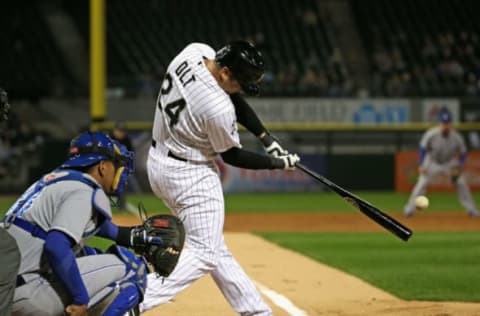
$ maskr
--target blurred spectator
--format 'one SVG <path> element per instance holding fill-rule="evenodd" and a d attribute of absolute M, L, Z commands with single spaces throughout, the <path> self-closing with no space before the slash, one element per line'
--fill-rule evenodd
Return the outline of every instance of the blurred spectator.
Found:
<path fill-rule="evenodd" d="M 139 97 L 154 98 L 158 92 L 159 87 L 160 85 L 159 81 L 156 80 L 154 75 L 150 73 L 144 73 L 139 76 L 137 83 L 138 85 L 138 92 L 137 96 Z"/>
<path fill-rule="evenodd" d="M 112 139 L 116 140 L 123 145 L 130 151 L 134 152 L 131 140 L 127 130 L 126 123 L 122 121 L 118 121 L 120 122 L 116 122 L 110 136 L 112 137 Z"/>
<path fill-rule="evenodd" d="M 135 152 L 127 127 L 125 122 L 121 121 L 115 123 L 114 127 L 110 135 L 112 139 L 116 140 L 123 145 L 130 151 Z M 127 184 L 127 188 L 126 192 L 132 192 L 137 193 L 141 191 L 140 186 L 136 178 L 135 174 L 131 174 L 129 178 Z M 120 210 L 127 210 L 128 206 L 126 199 L 126 194 L 122 194 L 118 199 L 117 203 Z"/>
<path fill-rule="evenodd" d="M 33 130 L 33 124 L 17 114 L 14 108 L 9 114 L 9 119 L 6 123 L 6 127 L 3 127 L 0 131 L 0 173 L 2 180 L 14 179 L 20 181 L 27 180 L 21 178 L 21 175 L 28 173 L 29 168 L 37 166 L 39 162 L 41 150 L 46 138 L 40 132 Z"/>
<path fill-rule="evenodd" d="M 299 71 L 297 66 L 295 62 L 291 62 L 287 65 L 280 69 L 280 71 L 277 76 L 277 81 L 281 90 L 289 92 L 295 91 L 297 84 L 298 83 L 300 78 Z"/>

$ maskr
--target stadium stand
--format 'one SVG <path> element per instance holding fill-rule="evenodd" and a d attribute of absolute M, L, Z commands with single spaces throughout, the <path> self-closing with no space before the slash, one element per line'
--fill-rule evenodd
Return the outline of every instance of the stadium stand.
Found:
<path fill-rule="evenodd" d="M 387 1 L 371 0 L 356 1 L 350 0 L 365 45 L 369 51 L 372 76 L 370 87 L 373 96 L 443 96 L 480 95 L 480 42 L 479 38 L 480 24 L 475 14 L 479 10 L 478 1 L 472 0 L 459 1 L 439 0 L 391 0 Z"/>
<path fill-rule="evenodd" d="M 346 78 L 346 68 L 336 56 L 334 38 L 328 35 L 318 11 L 317 1 L 309 0 L 298 2 L 279 0 L 209 1 L 207 6 L 204 2 L 187 0 L 171 1 L 148 1 L 108 0 L 107 4 L 108 64 L 109 87 L 122 86 L 128 95 L 149 95 L 157 93 L 158 83 L 163 76 L 165 67 L 172 57 L 189 42 L 199 41 L 207 43 L 217 49 L 230 40 L 240 38 L 251 40 L 264 51 L 268 71 L 265 78 L 264 95 L 298 95 L 299 93 L 309 95 L 345 95 L 342 85 Z M 84 39 L 88 39 L 88 24 L 86 20 L 88 9 L 88 2 L 64 1 L 65 9 L 71 13 Z"/>
<path fill-rule="evenodd" d="M 0 26 L 2 37 L 2 48 L 1 53 L 2 70 L 0 74 L 0 84 L 7 88 L 11 96 L 19 96 L 34 99 L 50 95 L 55 95 L 64 83 L 74 84 L 71 76 L 55 43 L 52 38 L 41 12 L 35 1 L 2 1 L 2 17 L 0 21 Z"/>
<path fill-rule="evenodd" d="M 291 1 L 287 0 L 243 0 L 211 0 L 207 2 L 190 0 L 144 0 L 140 1 L 118 0 L 106 0 L 108 86 L 111 91 L 122 90 L 118 95 L 150 97 L 155 95 L 167 64 L 174 55 L 189 42 L 202 41 L 218 48 L 227 41 L 239 38 L 249 39 L 262 49 L 266 58 L 267 67 L 262 96 L 313 96 L 332 97 L 355 96 L 355 88 L 361 80 L 350 73 L 353 68 L 344 58 L 347 48 L 339 44 L 338 36 L 325 9 L 325 3 L 318 0 Z M 345 0 L 352 9 L 354 19 L 369 57 L 359 61 L 369 65 L 369 96 L 478 96 L 480 92 L 480 23 L 475 14 L 478 8 L 477 0 L 454 1 L 450 0 L 361 0 Z M 0 84 L 5 81 L 10 94 L 32 99 L 46 97 L 87 95 L 87 88 L 79 89 L 78 72 L 72 71 L 72 64 L 61 50 L 46 22 L 45 4 L 60 8 L 67 18 L 71 19 L 86 50 L 89 46 L 89 1 L 50 0 L 30 2 L 7 0 L 2 2 L 2 19 L 0 23 L 4 48 L 0 54 L 4 66 L 0 75 Z"/>

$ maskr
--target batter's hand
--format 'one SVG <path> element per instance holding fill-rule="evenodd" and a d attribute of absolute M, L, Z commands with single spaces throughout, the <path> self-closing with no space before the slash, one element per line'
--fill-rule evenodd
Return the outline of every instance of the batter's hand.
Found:
<path fill-rule="evenodd" d="M 72 305 L 68 305 L 65 309 L 65 315 L 68 316 L 86 316 L 87 314 L 88 306 L 87 304 L 81 305 L 76 305 L 70 304 Z"/>
<path fill-rule="evenodd" d="M 298 155 L 296 154 L 289 154 L 287 155 L 278 157 L 278 158 L 283 160 L 284 164 L 284 170 L 295 170 L 295 164 L 301 161 Z"/>
<path fill-rule="evenodd" d="M 288 151 L 283 148 L 279 143 L 277 139 L 272 135 L 269 132 L 265 131 L 259 137 L 259 138 L 263 145 L 267 153 L 271 156 L 277 158 L 288 155 Z"/>
<path fill-rule="evenodd" d="M 270 156 L 277 157 L 285 156 L 289 154 L 288 151 L 283 148 L 277 141 L 273 141 L 269 146 L 265 148 L 266 151 Z"/>

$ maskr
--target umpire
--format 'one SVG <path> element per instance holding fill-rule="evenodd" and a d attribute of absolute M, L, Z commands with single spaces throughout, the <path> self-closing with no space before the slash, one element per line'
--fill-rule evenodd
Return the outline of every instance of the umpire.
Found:
<path fill-rule="evenodd" d="M 16 286 L 16 280 L 20 263 L 20 255 L 17 244 L 14 238 L 7 232 L 2 223 L 0 227 L 0 308 L 0 315 L 10 315 L 11 313 L 12 302 Z M 8 118 L 8 113 L 10 106 L 8 102 L 8 95 L 4 89 L 0 88 L 0 123 L 4 123 Z"/>

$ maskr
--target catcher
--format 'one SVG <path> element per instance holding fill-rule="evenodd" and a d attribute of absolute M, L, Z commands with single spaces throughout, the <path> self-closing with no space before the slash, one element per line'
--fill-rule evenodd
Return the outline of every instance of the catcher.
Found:
<path fill-rule="evenodd" d="M 183 225 L 175 216 L 159 215 L 146 220 L 142 226 L 120 227 L 111 222 L 112 215 L 109 197 L 122 194 L 128 175 L 134 170 L 134 155 L 103 132 L 86 132 L 73 139 L 70 144 L 69 157 L 60 167 L 45 175 L 29 187 L 26 191 L 12 206 L 3 219 L 3 223 L 9 234 L 15 238 L 21 253 L 21 262 L 14 295 L 12 315 L 98 315 L 113 316 L 129 314 L 138 316 L 138 304 L 143 300 L 148 270 L 151 265 L 159 275 L 166 276 L 174 269 L 183 245 L 184 237 Z M 94 235 L 116 241 L 106 252 L 83 246 L 84 242 Z M 139 257 L 124 247 L 130 247 L 139 252 Z"/>

